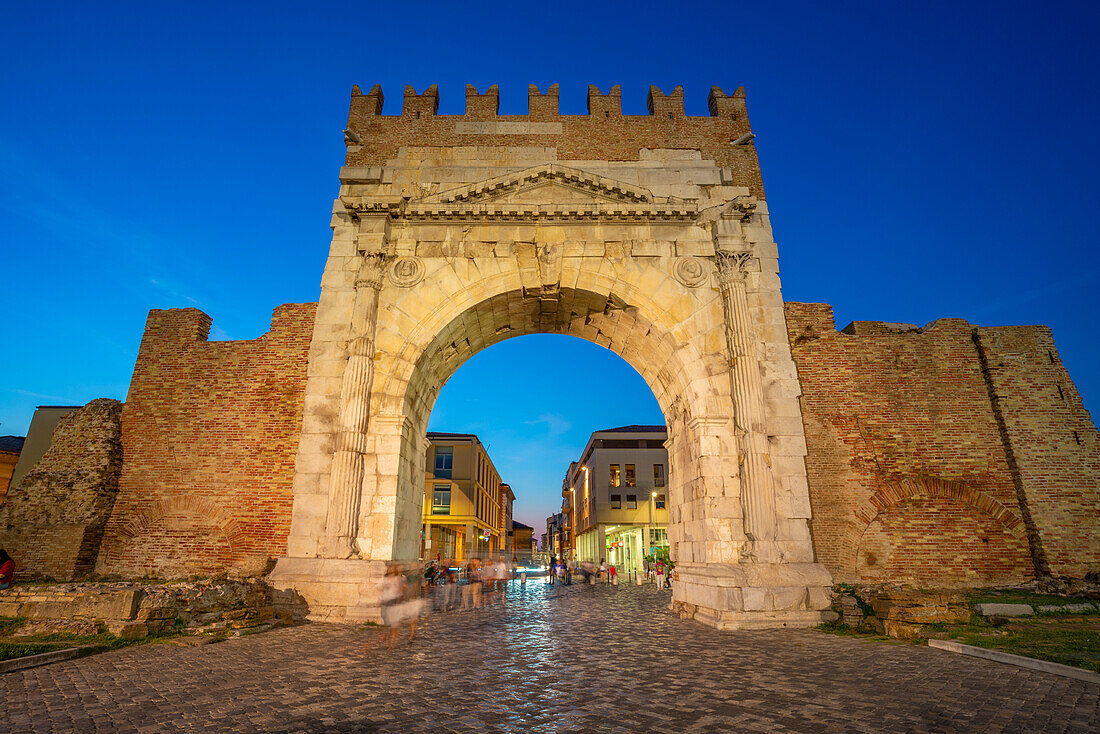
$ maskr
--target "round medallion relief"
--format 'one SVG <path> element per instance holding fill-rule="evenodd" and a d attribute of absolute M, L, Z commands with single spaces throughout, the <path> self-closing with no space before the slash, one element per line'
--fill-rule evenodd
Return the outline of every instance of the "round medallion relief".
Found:
<path fill-rule="evenodd" d="M 676 263 L 674 267 L 674 274 L 677 280 L 687 287 L 697 287 L 703 284 L 707 279 L 709 273 L 705 262 L 697 257 L 690 256 L 680 258 Z"/>
<path fill-rule="evenodd" d="M 424 264 L 419 258 L 408 256 L 402 256 L 393 261 L 389 267 L 388 274 L 390 282 L 399 287 L 410 287 L 417 284 L 424 278 L 425 272 Z"/>

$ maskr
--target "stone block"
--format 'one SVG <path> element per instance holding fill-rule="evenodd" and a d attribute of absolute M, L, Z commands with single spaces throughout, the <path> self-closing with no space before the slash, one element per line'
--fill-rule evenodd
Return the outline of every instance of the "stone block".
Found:
<path fill-rule="evenodd" d="M 134 639 L 144 637 L 149 634 L 149 630 L 148 626 L 145 622 L 141 622 L 121 620 L 108 620 L 106 624 L 109 632 L 114 635 L 126 639 Z"/>
<path fill-rule="evenodd" d="M 897 639 L 917 639 L 925 636 L 923 628 L 917 624 L 889 619 L 883 621 L 883 626 L 886 636 Z"/>
<path fill-rule="evenodd" d="M 876 616 L 884 620 L 920 624 L 943 623 L 964 623 L 970 620 L 970 610 L 964 595 L 947 592 L 926 592 L 902 590 L 891 590 L 872 596 L 870 602 Z"/>
<path fill-rule="evenodd" d="M 743 607 L 745 611 L 763 611 L 772 609 L 767 588 L 761 587 L 747 587 L 742 589 Z"/>

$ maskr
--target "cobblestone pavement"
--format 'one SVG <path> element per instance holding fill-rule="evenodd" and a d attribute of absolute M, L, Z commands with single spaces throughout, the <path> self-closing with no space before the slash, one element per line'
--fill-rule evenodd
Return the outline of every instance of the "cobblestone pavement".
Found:
<path fill-rule="evenodd" d="M 148 645 L 0 676 L 5 702 L 0 717 L 1 731 L 365 731 L 388 732 L 531 731 L 671 732 L 1100 731 L 1100 686 L 918 646 L 872 643 L 806 630 L 720 632 L 674 617 L 666 610 L 669 595 L 652 587 L 573 586 L 554 597 L 540 581 L 514 593 L 508 608 L 434 615 L 414 642 L 364 654 L 363 643 L 379 635 L 375 629 L 310 624 L 200 647 Z"/>

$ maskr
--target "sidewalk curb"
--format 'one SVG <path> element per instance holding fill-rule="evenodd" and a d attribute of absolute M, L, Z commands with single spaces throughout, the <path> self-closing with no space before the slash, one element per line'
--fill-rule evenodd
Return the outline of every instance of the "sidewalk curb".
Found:
<path fill-rule="evenodd" d="M 78 657 L 95 648 L 94 644 L 70 648 L 0 661 L 0 674 L 7 673 L 63 661 Z"/>
<path fill-rule="evenodd" d="M 948 640 L 928 639 L 928 646 L 935 648 L 1002 663 L 1076 679 L 1100 685 L 1100 673 L 1093 672 L 1061 664 L 964 644 Z"/>

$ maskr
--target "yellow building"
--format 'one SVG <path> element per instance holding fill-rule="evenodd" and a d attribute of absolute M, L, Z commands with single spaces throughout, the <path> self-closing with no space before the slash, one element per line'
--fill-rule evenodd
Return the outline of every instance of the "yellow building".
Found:
<path fill-rule="evenodd" d="M 14 473 L 25 440 L 24 437 L 10 436 L 0 436 L 0 502 L 2 502 Z"/>
<path fill-rule="evenodd" d="M 509 485 L 501 483 L 499 475 L 478 437 L 473 434 L 428 432 L 429 447 L 427 452 L 421 557 L 427 559 L 452 559 L 463 560 L 507 553 L 508 532 L 511 521 L 514 496 Z"/>

